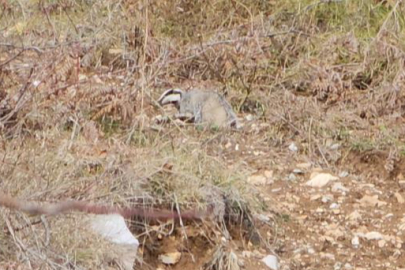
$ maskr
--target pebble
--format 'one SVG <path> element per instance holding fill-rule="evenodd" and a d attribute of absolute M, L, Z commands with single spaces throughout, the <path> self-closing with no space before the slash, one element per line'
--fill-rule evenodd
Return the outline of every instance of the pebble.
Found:
<path fill-rule="evenodd" d="M 265 257 L 262 260 L 262 262 L 266 264 L 270 269 L 274 270 L 278 270 L 279 266 L 278 268 L 278 260 L 276 256 L 272 255 L 269 255 Z"/>
<path fill-rule="evenodd" d="M 340 178 L 343 178 L 348 176 L 350 174 L 346 171 L 342 171 L 339 175 Z"/>
<path fill-rule="evenodd" d="M 293 172 L 295 174 L 304 174 L 304 172 L 300 169 L 294 169 Z"/>
<path fill-rule="evenodd" d="M 293 152 L 297 152 L 298 150 L 298 148 L 294 142 L 290 144 L 288 148 L 289 150 Z"/>
<path fill-rule="evenodd" d="M 351 242 L 353 247 L 357 249 L 360 245 L 359 237 L 357 236 L 356 236 L 352 238 Z"/>
<path fill-rule="evenodd" d="M 289 175 L 287 179 L 289 181 L 295 181 L 297 178 L 294 173 L 293 173 L 289 174 Z"/>

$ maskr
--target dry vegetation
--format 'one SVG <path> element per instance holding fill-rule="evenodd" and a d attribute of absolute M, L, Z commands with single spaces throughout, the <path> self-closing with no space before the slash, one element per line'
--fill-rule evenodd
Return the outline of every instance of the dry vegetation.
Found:
<path fill-rule="evenodd" d="M 154 269 L 159 266 L 157 255 L 173 247 L 188 255 L 170 269 L 201 267 L 207 269 L 237 269 L 241 251 L 252 247 L 266 254 L 273 250 L 281 257 L 282 269 L 332 269 L 330 265 L 296 258 L 288 241 L 303 237 L 293 221 L 295 212 L 302 216 L 307 212 L 283 207 L 284 196 L 275 198 L 264 188 L 259 192 L 246 183 L 249 175 L 266 170 L 274 171 L 276 179 L 282 179 L 297 162 L 307 162 L 335 173 L 348 166 L 353 174 L 383 190 L 382 194 L 402 193 L 404 186 L 397 185 L 405 173 L 405 2 L 400 0 L 329 1 L 297 0 L 277 1 L 227 0 L 205 1 L 81 1 L 77 0 L 43 1 L 3 1 L 0 7 L 0 189 L 9 194 L 30 200 L 51 202 L 67 199 L 171 209 L 203 209 L 214 206 L 215 218 L 211 221 L 172 225 L 138 218 L 130 221 L 132 231 L 142 240 L 139 269 Z M 71 237 L 77 221 L 74 215 L 43 219 L 1 209 L 0 262 L 11 269 L 85 269 L 96 267 L 94 247 Z M 198 130 L 191 126 L 181 127 L 174 124 L 158 125 L 154 116 L 165 113 L 154 102 L 163 90 L 176 85 L 185 88 L 197 85 L 216 88 L 228 98 L 244 125 L 240 131 Z M 245 269 L 259 269 L 252 258 L 244 258 Z M 357 261 L 365 269 L 374 266 L 372 257 Z M 272 218 L 265 224 L 255 218 L 262 212 Z M 295 184 L 279 180 L 274 188 L 285 185 L 292 191 Z M 297 154 L 287 150 L 291 141 L 299 146 Z M 405 267 L 399 260 L 391 267 Z M 302 190 L 296 189 L 294 195 L 299 197 Z M 262 237 L 257 242 L 256 228 Z M 355 193 L 353 202 L 362 196 Z M 46 241 L 50 229 L 52 238 Z M 365 249 L 362 254 L 374 254 Z"/>

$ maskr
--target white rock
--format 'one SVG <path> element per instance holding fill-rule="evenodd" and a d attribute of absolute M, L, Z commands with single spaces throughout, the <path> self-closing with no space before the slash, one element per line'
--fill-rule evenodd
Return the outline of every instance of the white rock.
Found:
<path fill-rule="evenodd" d="M 344 265 L 344 269 L 351 270 L 349 269 L 353 269 L 353 266 L 351 264 L 347 263 Z"/>
<path fill-rule="evenodd" d="M 298 148 L 294 142 L 293 142 L 289 145 L 288 149 L 293 152 L 297 152 L 298 150 Z"/>
<path fill-rule="evenodd" d="M 373 231 L 374 232 L 369 232 L 365 234 L 362 234 L 358 235 L 368 240 L 379 240 L 383 239 L 383 235 L 381 233 Z"/>
<path fill-rule="evenodd" d="M 252 175 L 248 177 L 248 182 L 254 185 L 258 186 L 267 185 L 265 184 L 270 184 L 272 180 L 267 178 L 263 175 Z"/>
<path fill-rule="evenodd" d="M 295 174 L 303 174 L 304 172 L 300 169 L 294 169 L 293 172 Z"/>
<path fill-rule="evenodd" d="M 334 199 L 333 195 L 328 194 L 323 196 L 322 197 L 321 201 L 324 203 L 330 202 Z"/>
<path fill-rule="evenodd" d="M 135 262 L 137 251 L 139 244 L 138 240 L 135 238 L 128 228 L 123 217 L 117 214 L 111 214 L 109 215 L 97 215 L 90 218 L 90 226 L 92 230 L 114 244 L 111 248 L 111 254 L 116 254 L 117 258 L 116 259 L 124 270 L 132 270 Z"/>
<path fill-rule="evenodd" d="M 342 171 L 339 175 L 339 177 L 343 178 L 348 176 L 350 174 L 346 171 Z"/>
<path fill-rule="evenodd" d="M 33 81 L 32 85 L 35 87 L 40 86 L 38 85 L 42 82 L 38 80 L 34 80 L 36 81 Z"/>
<path fill-rule="evenodd" d="M 339 192 L 337 191 L 345 192 L 349 192 L 349 189 L 343 186 L 341 182 L 336 182 L 338 183 L 334 183 L 331 190 L 333 191 L 331 192 Z"/>
<path fill-rule="evenodd" d="M 272 255 L 269 255 L 265 257 L 262 260 L 262 262 L 266 264 L 270 269 L 274 270 L 278 270 L 279 266 L 278 265 L 278 260 L 276 256 Z"/>
<path fill-rule="evenodd" d="M 358 248 L 360 245 L 360 241 L 358 236 L 354 236 L 356 237 L 353 237 L 351 241 L 352 245 L 354 248 Z"/>
<path fill-rule="evenodd" d="M 312 166 L 311 163 L 300 163 L 296 165 L 297 168 L 304 169 L 308 169 Z"/>
<path fill-rule="evenodd" d="M 330 146 L 331 151 L 332 150 L 336 150 L 339 149 L 340 145 L 341 144 L 336 143 Z"/>
<path fill-rule="evenodd" d="M 139 242 L 133 235 L 128 228 L 123 217 L 117 214 L 112 214 L 108 215 L 97 215 L 92 218 L 91 222 L 91 226 L 94 231 L 101 235 L 108 240 L 114 243 L 121 244 L 133 245 L 137 247 L 139 246 Z"/>
<path fill-rule="evenodd" d="M 245 116 L 245 119 L 248 121 L 252 121 L 254 119 L 253 115 L 249 114 Z"/>
<path fill-rule="evenodd" d="M 339 208 L 339 204 L 335 203 L 333 203 L 330 205 L 330 209 L 335 209 Z"/>
<path fill-rule="evenodd" d="M 288 181 L 295 181 L 297 178 L 294 173 L 290 173 L 292 174 L 289 174 L 288 179 L 287 177 Z"/>
<path fill-rule="evenodd" d="M 252 252 L 247 250 L 243 250 L 245 251 L 242 251 L 242 256 L 245 258 L 251 258 L 252 256 Z"/>
<path fill-rule="evenodd" d="M 257 214 L 259 215 L 255 215 L 255 218 L 258 218 L 260 221 L 265 222 L 269 222 L 270 220 L 271 219 L 267 216 L 262 214 Z"/>
<path fill-rule="evenodd" d="M 168 265 L 172 265 L 178 263 L 181 257 L 181 253 L 179 252 L 173 252 L 164 254 L 158 256 L 158 259 L 164 264 Z"/>
<path fill-rule="evenodd" d="M 314 176 L 308 181 L 306 183 L 307 186 L 316 187 L 320 188 L 326 186 L 329 182 L 334 181 L 339 179 L 339 178 L 330 174 L 326 173 L 319 173 Z"/>

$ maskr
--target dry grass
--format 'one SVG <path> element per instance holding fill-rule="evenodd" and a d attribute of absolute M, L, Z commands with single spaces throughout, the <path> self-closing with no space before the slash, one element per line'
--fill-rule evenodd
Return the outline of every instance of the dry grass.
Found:
<path fill-rule="evenodd" d="M 303 147 L 301 151 L 314 156 L 322 156 L 323 165 L 332 165 L 343 158 L 322 147 L 332 140 L 339 141 L 348 151 L 385 150 L 391 153 L 387 163 L 404 156 L 405 72 L 405 4 L 401 1 L 224 1 L 80 1 L 3 1 L 0 6 L 0 121 L 1 190 L 31 200 L 54 201 L 67 198 L 81 199 L 127 205 L 155 206 L 169 208 L 203 208 L 215 202 L 220 220 L 227 210 L 220 208 L 225 200 L 230 209 L 260 211 L 263 206 L 261 202 L 253 200 L 252 191 L 245 183 L 246 176 L 251 173 L 250 164 L 276 162 L 270 159 L 258 161 L 231 151 L 237 143 L 244 145 L 254 144 L 258 147 L 276 147 L 295 137 Z M 227 95 L 239 115 L 253 114 L 262 126 L 249 123 L 238 133 L 199 131 L 170 126 L 163 129 L 154 124 L 153 117 L 161 112 L 153 101 L 163 89 L 176 85 L 185 86 L 199 85 L 214 86 Z M 22 261 L 39 260 L 33 255 L 16 249 L 18 241 L 23 241 L 21 234 L 12 239 L 7 234 L 1 233 L 0 257 Z M 80 265 L 70 244 L 57 240 L 65 263 Z M 24 226 L 32 222 L 31 218 L 16 214 L 12 226 Z M 216 269 L 232 269 L 219 259 L 210 266 Z M 49 258 L 41 261 L 52 268 L 56 267 Z M 35 254 L 43 254 L 39 244 Z"/>

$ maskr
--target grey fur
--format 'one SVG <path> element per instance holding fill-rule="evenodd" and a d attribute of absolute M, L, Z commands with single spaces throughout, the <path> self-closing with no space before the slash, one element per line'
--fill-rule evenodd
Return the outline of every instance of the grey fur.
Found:
<path fill-rule="evenodd" d="M 239 128 L 239 122 L 231 106 L 223 96 L 215 92 L 211 92 L 195 89 L 185 92 L 180 89 L 169 89 L 162 94 L 158 101 L 160 105 L 174 104 L 178 110 L 175 118 L 192 120 L 196 124 L 202 124 L 206 123 L 220 127 L 230 127 L 228 126 Z"/>

